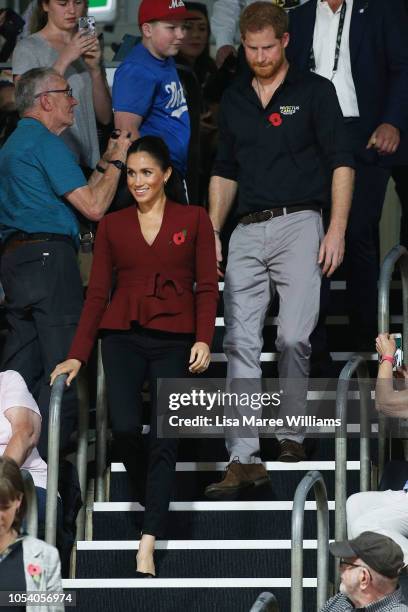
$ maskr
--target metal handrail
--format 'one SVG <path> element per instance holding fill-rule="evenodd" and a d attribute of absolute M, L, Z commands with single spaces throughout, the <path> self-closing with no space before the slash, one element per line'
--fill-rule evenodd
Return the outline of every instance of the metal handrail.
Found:
<path fill-rule="evenodd" d="M 401 273 L 403 301 L 403 342 L 404 364 L 408 366 L 408 252 L 406 248 L 398 244 L 387 254 L 381 267 L 378 292 L 378 329 L 379 333 L 388 333 L 390 329 L 389 298 L 391 279 L 395 267 L 398 263 Z M 378 458 L 378 478 L 381 479 L 384 470 L 386 450 L 386 418 L 380 414 L 379 419 Z"/>
<path fill-rule="evenodd" d="M 279 612 L 279 606 L 278 602 L 276 598 L 272 593 L 268 592 L 262 592 L 258 597 L 251 608 L 249 612 Z"/>
<path fill-rule="evenodd" d="M 21 469 L 21 473 L 24 485 L 24 495 L 27 503 L 26 524 L 27 533 L 33 537 L 37 537 L 38 529 L 38 512 L 37 497 L 35 487 L 31 473 L 25 469 Z"/>
<path fill-rule="evenodd" d="M 52 388 L 49 412 L 48 443 L 48 455 L 46 517 L 45 540 L 52 545 L 56 545 L 57 519 L 58 485 L 60 442 L 61 407 L 67 375 L 62 373 L 55 380 Z M 78 394 L 79 412 L 77 458 L 77 467 L 82 499 L 86 499 L 87 469 L 88 428 L 89 414 L 89 406 L 87 388 L 83 375 L 80 375 L 78 381 Z M 82 506 L 77 519 L 77 539 L 84 537 L 85 525 L 84 511 Z"/>
<path fill-rule="evenodd" d="M 78 404 L 79 408 L 78 427 L 78 436 L 77 445 L 76 464 L 83 503 L 78 513 L 76 524 L 76 540 L 83 540 L 85 537 L 85 505 L 87 497 L 87 475 L 88 453 L 89 408 L 89 399 L 88 386 L 83 369 L 78 376 Z"/>
<path fill-rule="evenodd" d="M 360 491 L 370 491 L 371 470 L 370 457 L 370 438 L 369 405 L 371 397 L 367 362 L 360 356 L 355 354 L 347 363 L 341 371 L 338 382 L 336 396 L 336 417 L 340 422 L 340 426 L 336 428 L 335 447 L 335 471 L 336 475 L 335 486 L 335 540 L 344 540 L 347 535 L 346 519 L 347 477 L 347 417 L 348 393 L 351 379 L 354 373 L 357 374 L 360 398 Z"/>
<path fill-rule="evenodd" d="M 100 502 L 107 501 L 106 496 L 105 477 L 107 466 L 107 434 L 108 426 L 106 384 L 101 354 L 101 342 L 99 339 L 98 344 L 97 371 L 97 388 L 96 411 L 96 465 L 95 488 L 95 501 Z"/>
<path fill-rule="evenodd" d="M 317 471 L 311 471 L 306 474 L 297 487 L 294 498 L 292 516 L 291 591 L 291 612 L 298 612 L 303 610 L 303 544 L 305 503 L 309 492 L 313 487 L 317 508 L 317 611 L 321 609 L 327 600 L 328 596 L 329 540 L 329 513 L 326 487 L 322 474 Z"/>
<path fill-rule="evenodd" d="M 60 437 L 61 409 L 63 394 L 65 390 L 67 375 L 62 373 L 55 380 L 52 387 L 49 410 L 48 441 L 47 466 L 47 486 L 46 509 L 45 542 L 55 546 L 56 542 L 57 520 L 58 487 L 59 465 Z"/>

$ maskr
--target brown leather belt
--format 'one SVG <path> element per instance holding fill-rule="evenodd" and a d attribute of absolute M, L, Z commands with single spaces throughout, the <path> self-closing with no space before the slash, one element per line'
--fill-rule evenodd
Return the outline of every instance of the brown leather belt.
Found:
<path fill-rule="evenodd" d="M 19 247 L 24 245 L 45 242 L 56 241 L 65 242 L 71 245 L 75 250 L 75 244 L 71 237 L 67 235 L 50 233 L 34 233 L 16 232 L 6 239 L 1 249 L 2 255 L 12 252 Z"/>
<path fill-rule="evenodd" d="M 298 206 L 293 206 L 274 208 L 267 210 L 260 211 L 248 214 L 242 217 L 239 222 L 244 225 L 250 225 L 248 224 L 263 222 L 273 218 L 285 215 L 296 212 L 309 211 L 315 211 L 321 214 L 322 210 L 320 206 L 316 205 L 300 205 Z"/>

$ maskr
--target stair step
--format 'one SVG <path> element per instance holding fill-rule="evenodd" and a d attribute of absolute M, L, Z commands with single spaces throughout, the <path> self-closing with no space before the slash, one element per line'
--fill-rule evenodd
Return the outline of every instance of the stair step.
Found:
<path fill-rule="evenodd" d="M 271 486 L 251 487 L 241 492 L 238 499 L 245 501 L 276 501 L 293 500 L 296 488 L 308 469 L 305 467 L 303 470 L 268 470 L 271 481 Z M 222 470 L 212 472 L 208 471 L 177 471 L 176 476 L 176 486 L 172 499 L 177 502 L 188 501 L 206 501 L 204 493 L 205 489 L 209 484 L 220 481 L 222 477 Z M 135 500 L 126 471 L 111 473 L 110 496 L 110 502 L 126 502 Z M 334 499 L 335 489 L 335 471 L 316 467 L 311 469 L 318 469 L 324 477 L 329 498 Z M 347 482 L 347 489 L 349 494 L 357 492 L 359 488 L 359 471 L 355 469 L 349 472 Z M 267 462 L 267 465 L 280 466 L 285 464 Z M 325 462 L 314 462 L 319 465 Z M 300 464 L 288 464 L 296 466 Z"/>
<path fill-rule="evenodd" d="M 85 612 L 89 610 L 108 611 L 137 612 L 248 612 L 261 592 L 268 591 L 274 593 L 278 600 L 282 612 L 290 610 L 290 579 L 240 579 L 238 583 L 236 579 L 210 579 L 184 581 L 156 578 L 158 579 L 130 579 L 120 580 L 76 579 L 63 581 L 63 588 L 77 590 L 77 612 Z M 305 579 L 303 585 L 305 587 L 303 612 L 316 612 L 316 579 Z"/>
<path fill-rule="evenodd" d="M 335 352 L 331 352 L 330 355 L 334 361 L 346 362 L 354 356 L 356 352 L 350 352 L 339 351 Z M 277 362 L 279 359 L 280 353 L 274 352 L 262 352 L 260 358 L 260 362 Z M 214 352 L 211 356 L 212 362 L 218 363 L 222 362 L 227 362 L 227 358 L 225 353 L 218 352 Z M 367 361 L 378 361 L 378 354 L 371 352 L 361 352 L 360 355 Z"/>
<path fill-rule="evenodd" d="M 263 549 L 261 544 L 260 549 L 246 549 L 224 550 L 220 549 L 180 550 L 156 550 L 155 555 L 155 563 L 158 574 L 161 579 L 184 579 L 195 578 L 199 579 L 216 577 L 229 578 L 265 578 L 270 576 L 273 565 L 273 578 L 285 578 L 290 575 L 291 557 L 291 549 L 277 549 L 269 550 Z M 134 578 L 136 568 L 135 550 L 104 550 L 103 552 L 96 550 L 82 550 L 77 552 L 76 577 L 81 578 Z M 316 576 L 317 550 L 306 549 L 303 554 L 304 577 L 312 577 Z"/>
<path fill-rule="evenodd" d="M 78 578 L 74 579 L 64 579 L 62 582 L 63 589 L 71 590 L 92 588 L 95 589 L 117 589 L 130 588 L 134 589 L 147 588 L 155 589 L 166 588 L 181 588 L 185 589 L 196 588 L 208 588 L 210 589 L 237 588 L 237 583 L 235 578 L 212 578 L 210 583 L 207 578 L 179 579 L 181 578 L 167 579 L 158 578 L 154 579 L 116 578 L 112 579 L 106 578 Z M 285 587 L 290 589 L 291 583 L 291 578 L 267 578 L 243 578 L 239 580 L 239 588 L 254 588 L 261 589 Z M 316 578 L 303 578 L 303 588 L 317 588 L 317 582 Z"/>
<path fill-rule="evenodd" d="M 277 525 L 279 525 L 279 538 L 288 541 L 291 537 L 291 506 L 288 502 L 270 503 L 275 504 L 267 510 L 251 509 L 240 509 L 230 510 L 225 507 L 215 512 L 213 510 L 171 511 L 167 523 L 166 537 L 170 540 L 235 540 L 239 539 L 248 540 L 274 540 L 277 535 Z M 143 516 L 142 507 L 137 511 L 126 511 L 114 510 L 114 506 L 110 506 L 110 511 L 96 510 L 93 514 L 93 541 L 100 540 L 137 540 L 142 528 Z M 306 511 L 304 517 L 304 538 L 313 539 L 317 537 L 317 520 L 314 502 L 308 502 Z M 331 509 L 329 513 L 330 537 L 334 536 L 334 513 Z M 331 501 L 330 508 L 335 507 Z"/>
<path fill-rule="evenodd" d="M 259 539 L 245 540 L 241 539 L 233 540 L 227 540 L 157 540 L 155 546 L 155 550 L 249 550 L 253 549 L 258 550 L 290 550 L 292 545 L 290 539 L 284 540 L 271 540 Z M 77 541 L 77 551 L 135 550 L 139 550 L 139 540 L 93 540 L 91 541 Z M 303 540 L 303 549 L 313 550 L 317 549 L 317 539 L 311 540 Z"/>
<path fill-rule="evenodd" d="M 267 471 L 296 471 L 296 472 L 316 470 L 321 471 L 335 471 L 335 461 L 302 461 L 295 463 L 288 463 L 267 461 L 263 463 Z M 177 462 L 176 467 L 176 472 L 220 472 L 224 471 L 229 462 L 205 462 L 195 461 L 193 462 Z M 113 462 L 111 465 L 111 473 L 125 473 L 126 471 L 124 464 L 119 462 Z M 347 471 L 360 470 L 360 461 L 347 461 Z"/>
<path fill-rule="evenodd" d="M 188 511 L 199 512 L 203 511 L 207 512 L 234 511 L 269 511 L 292 510 L 293 506 L 293 501 L 186 501 L 182 502 L 171 502 L 169 508 L 169 512 L 184 512 Z M 94 502 L 93 509 L 94 512 L 144 512 L 144 507 L 137 502 Z M 307 501 L 305 505 L 305 510 L 316 510 L 316 501 Z M 335 510 L 335 501 L 328 501 L 329 510 Z"/>

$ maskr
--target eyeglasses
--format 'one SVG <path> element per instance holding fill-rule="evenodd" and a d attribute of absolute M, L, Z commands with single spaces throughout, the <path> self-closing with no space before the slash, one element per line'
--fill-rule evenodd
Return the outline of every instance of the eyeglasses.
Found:
<path fill-rule="evenodd" d="M 368 573 L 370 577 L 371 580 L 372 578 L 372 577 L 369 569 L 365 566 L 359 564 L 355 564 L 347 561 L 346 559 L 342 558 L 340 558 L 339 563 L 340 567 L 342 565 L 344 565 L 355 568 L 360 568 L 365 569 Z"/>
<path fill-rule="evenodd" d="M 64 93 L 66 97 L 71 98 L 73 97 L 73 91 L 71 87 L 69 87 L 65 89 L 47 90 L 39 93 L 34 96 L 34 98 L 40 97 L 42 95 L 49 93 Z"/>

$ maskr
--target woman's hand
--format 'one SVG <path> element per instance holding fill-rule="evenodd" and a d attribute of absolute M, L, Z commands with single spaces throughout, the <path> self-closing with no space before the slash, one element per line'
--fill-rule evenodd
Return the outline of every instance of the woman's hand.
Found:
<path fill-rule="evenodd" d="M 396 344 L 394 339 L 392 335 L 385 333 L 381 333 L 376 339 L 376 349 L 380 356 L 386 356 L 384 355 L 394 356 L 396 349 Z"/>
<path fill-rule="evenodd" d="M 89 37 L 93 42 L 92 46 L 87 49 L 83 56 L 84 60 L 91 72 L 95 72 L 95 71 L 99 72 L 100 68 L 102 52 L 100 44 L 98 38 L 94 36 Z"/>
<path fill-rule="evenodd" d="M 82 365 L 81 361 L 74 359 L 69 359 L 57 365 L 54 370 L 50 376 L 50 385 L 52 386 L 57 376 L 64 374 L 69 374 L 65 384 L 69 387 L 73 379 L 77 376 L 80 369 Z"/>
<path fill-rule="evenodd" d="M 201 342 L 196 342 L 193 346 L 191 350 L 189 364 L 189 371 L 194 374 L 202 373 L 207 369 L 210 363 L 211 359 L 211 355 L 209 346 L 205 343 Z"/>
<path fill-rule="evenodd" d="M 60 53 L 55 66 L 59 66 L 63 65 L 65 67 L 64 72 L 71 63 L 75 61 L 80 57 L 92 51 L 95 47 L 95 37 L 84 36 L 77 32 L 68 44 L 66 44 Z"/>

